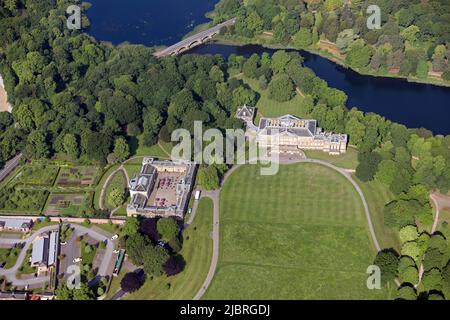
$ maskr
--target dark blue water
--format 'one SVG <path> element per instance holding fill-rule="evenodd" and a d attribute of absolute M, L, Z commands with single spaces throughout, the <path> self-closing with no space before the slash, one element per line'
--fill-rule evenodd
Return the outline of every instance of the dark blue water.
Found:
<path fill-rule="evenodd" d="M 348 107 L 354 107 L 366 112 L 375 112 L 395 122 L 401 123 L 411 128 L 425 127 L 437 134 L 450 134 L 450 88 L 408 82 L 402 79 L 380 78 L 362 75 L 338 65 L 329 60 L 307 52 L 300 51 L 305 60 L 305 65 L 312 69 L 321 78 L 327 81 L 330 86 L 344 91 L 348 96 Z M 210 44 L 195 48 L 190 53 L 203 54 L 221 54 L 227 57 L 233 53 L 247 57 L 254 53 L 262 54 L 264 52 L 272 53 L 276 50 L 264 48 L 256 45 L 251 45 L 239 47 L 216 44 Z"/>
<path fill-rule="evenodd" d="M 411 128 L 425 127 L 437 134 L 450 134 L 450 88 L 408 82 L 402 79 L 382 78 L 361 75 L 351 70 L 342 67 L 324 58 L 302 51 L 301 53 L 305 58 L 305 65 L 315 71 L 318 76 L 327 81 L 329 85 L 345 92 L 349 96 L 348 107 L 356 106 L 361 110 L 367 112 L 375 112 L 393 121 L 404 124 Z M 112 42 L 116 44 L 126 41 L 150 46 L 162 44 L 169 45 L 177 42 L 196 25 L 208 21 L 203 15 L 213 9 L 218 0 L 153 0 L 149 1 L 129 0 L 93 0 L 93 7 L 88 11 L 91 24 L 90 33 L 98 39 Z M 210 44 L 195 48 L 189 53 L 204 54 L 221 54 L 226 57 L 232 53 L 240 55 L 249 56 L 254 53 L 260 54 L 265 51 L 273 54 L 274 50 L 264 48 L 260 46 L 228 46 L 216 44 Z"/>
<path fill-rule="evenodd" d="M 149 46 L 162 45 L 168 45 L 177 42 L 198 25 L 209 21 L 205 16 L 206 13 L 212 11 L 218 0 L 91 0 L 92 6 L 86 13 L 91 23 L 89 33 L 100 40 L 107 41 L 117 44 L 127 41 L 134 44 L 144 44 Z"/>

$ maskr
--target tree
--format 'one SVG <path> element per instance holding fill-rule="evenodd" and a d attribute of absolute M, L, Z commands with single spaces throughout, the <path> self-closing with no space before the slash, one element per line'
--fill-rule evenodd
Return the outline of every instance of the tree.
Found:
<path fill-rule="evenodd" d="M 417 242 L 415 241 L 411 241 L 403 244 L 401 252 L 402 254 L 403 255 L 411 257 L 413 260 L 417 262 L 418 261 L 421 254 L 421 252 Z"/>
<path fill-rule="evenodd" d="M 144 259 L 144 254 L 148 247 L 149 247 L 149 243 L 147 239 L 143 236 L 138 233 L 137 233 L 128 237 L 127 241 L 126 242 L 126 249 L 129 257 L 134 264 L 139 266 L 143 265 Z"/>
<path fill-rule="evenodd" d="M 62 281 L 63 282 L 60 282 L 55 292 L 58 300 L 92 300 L 94 299 L 94 295 L 92 291 L 88 286 L 87 284 L 83 283 L 79 283 L 79 288 L 69 289 L 66 283 Z"/>
<path fill-rule="evenodd" d="M 407 41 L 414 45 L 417 39 L 417 32 L 418 34 L 420 30 L 417 26 L 413 25 L 411 25 L 406 28 L 400 33 L 403 38 Z"/>
<path fill-rule="evenodd" d="M 273 54 L 271 63 L 271 67 L 273 71 L 274 74 L 284 73 L 288 64 L 289 63 L 291 59 L 289 55 L 286 51 L 278 51 Z"/>
<path fill-rule="evenodd" d="M 354 44 L 349 50 L 346 57 L 346 62 L 350 65 L 356 68 L 361 68 L 366 67 L 369 63 L 372 57 L 373 53 L 372 49 L 368 46 L 363 44 L 358 45 Z"/>
<path fill-rule="evenodd" d="M 381 160 L 381 156 L 375 152 L 370 152 L 366 153 L 359 154 L 359 164 L 356 169 L 356 175 L 361 181 L 365 182 L 373 180 L 375 174 L 377 170 L 379 164 Z"/>
<path fill-rule="evenodd" d="M 440 270 L 436 268 L 431 269 L 431 270 L 424 272 L 422 280 L 425 290 L 429 291 L 434 290 L 438 290 L 438 291 L 442 289 L 442 278 Z"/>
<path fill-rule="evenodd" d="M 221 70 L 219 66 L 215 65 L 210 69 L 209 75 L 210 79 L 214 81 L 215 82 L 224 82 L 224 74 L 222 70 Z"/>
<path fill-rule="evenodd" d="M 413 225 L 408 225 L 400 229 L 399 234 L 400 239 L 402 243 L 413 241 L 417 240 L 417 239 L 419 235 L 417 228 L 417 226 Z"/>
<path fill-rule="evenodd" d="M 426 252 L 425 253 L 423 261 L 424 270 L 427 271 L 432 270 L 430 269 L 436 268 L 440 270 L 443 266 L 444 261 L 444 257 L 443 253 L 441 253 L 439 249 L 435 248 L 428 248 Z"/>
<path fill-rule="evenodd" d="M 177 236 L 179 232 L 179 228 L 178 225 L 174 219 L 170 218 L 161 218 L 157 223 L 157 229 L 163 240 L 168 241 L 169 241 Z"/>
<path fill-rule="evenodd" d="M 232 91 L 232 101 L 234 106 L 238 106 L 247 105 L 252 106 L 256 105 L 257 99 L 256 93 L 253 90 L 240 86 Z"/>
<path fill-rule="evenodd" d="M 379 252 L 378 253 L 375 259 L 374 264 L 380 268 L 381 272 L 381 280 L 385 283 L 395 279 L 397 275 L 397 271 L 399 262 L 398 254 L 393 250 L 386 249 Z"/>
<path fill-rule="evenodd" d="M 129 217 L 125 222 L 122 228 L 122 232 L 124 234 L 122 235 L 129 236 L 136 234 L 138 231 L 140 226 L 140 222 L 138 218 L 136 217 Z"/>
<path fill-rule="evenodd" d="M 67 154 L 74 159 L 78 158 L 79 154 L 79 147 L 78 142 L 74 134 L 66 134 L 64 137 L 64 149 Z"/>
<path fill-rule="evenodd" d="M 346 124 L 345 131 L 348 134 L 350 139 L 350 143 L 354 145 L 359 146 L 362 141 L 365 134 L 365 125 L 359 121 L 357 117 L 350 117 Z"/>
<path fill-rule="evenodd" d="M 219 179 L 219 174 L 215 166 L 212 165 L 205 168 L 201 168 L 198 173 L 198 183 L 206 190 L 215 190 L 219 188 L 220 178 Z"/>
<path fill-rule="evenodd" d="M 81 283 L 79 288 L 73 289 L 73 300 L 93 300 L 95 296 L 91 289 L 90 289 L 86 283 Z"/>
<path fill-rule="evenodd" d="M 243 66 L 243 73 L 248 77 L 252 78 L 256 78 L 257 76 L 257 72 L 260 61 L 259 55 L 255 54 L 254 54 L 248 59 L 247 59 Z"/>
<path fill-rule="evenodd" d="M 155 276 L 161 276 L 163 273 L 163 264 L 168 260 L 169 256 L 165 249 L 159 246 L 150 246 L 152 245 L 146 247 L 145 251 L 143 254 L 143 262 L 144 270 L 147 274 Z"/>
<path fill-rule="evenodd" d="M 310 30 L 306 28 L 300 28 L 300 29 L 294 36 L 294 44 L 297 48 L 301 49 L 306 48 L 312 44 L 312 35 Z"/>
<path fill-rule="evenodd" d="M 417 298 L 417 294 L 415 290 L 412 286 L 405 285 L 405 286 L 400 287 L 397 292 L 397 299 L 404 300 L 416 300 Z"/>
<path fill-rule="evenodd" d="M 127 293 L 131 293 L 136 291 L 141 287 L 142 283 L 139 275 L 135 272 L 132 272 L 125 274 L 121 281 L 120 285 L 122 290 Z"/>
<path fill-rule="evenodd" d="M 139 232 L 144 235 L 148 236 L 153 242 L 158 242 L 156 241 L 160 240 L 160 236 L 157 230 L 157 219 L 155 218 L 147 218 L 142 221 L 140 225 Z"/>
<path fill-rule="evenodd" d="M 163 269 L 167 276 L 172 276 L 177 274 L 184 270 L 185 262 L 182 256 L 177 255 L 175 256 L 171 256 L 163 265 Z"/>
<path fill-rule="evenodd" d="M 358 36 L 353 29 L 345 29 L 339 33 L 336 41 L 336 45 L 339 50 L 343 53 L 346 53 L 348 50 L 358 37 Z"/>
<path fill-rule="evenodd" d="M 450 297 L 450 263 L 449 261 L 443 269 L 441 274 L 442 276 L 442 290 L 446 298 Z"/>
<path fill-rule="evenodd" d="M 35 159 L 39 159 L 46 158 L 50 156 L 50 148 L 48 142 L 48 137 L 46 132 L 42 130 L 33 130 L 28 136 L 27 140 L 27 144 L 25 152 L 28 157 Z"/>
<path fill-rule="evenodd" d="M 269 98 L 279 102 L 283 102 L 291 100 L 295 94 L 294 89 L 294 85 L 291 79 L 285 74 L 281 74 L 273 77 L 272 81 L 270 83 L 268 88 L 269 92 Z"/>
<path fill-rule="evenodd" d="M 116 157 L 118 162 L 121 163 L 126 160 L 129 156 L 130 155 L 129 148 L 129 147 L 126 141 L 123 137 L 118 137 L 120 138 L 116 138 L 115 143 L 114 150 L 114 154 Z"/>

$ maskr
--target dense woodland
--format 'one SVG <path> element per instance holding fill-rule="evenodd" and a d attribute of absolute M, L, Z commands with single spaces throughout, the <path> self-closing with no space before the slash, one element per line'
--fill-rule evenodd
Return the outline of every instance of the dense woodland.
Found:
<path fill-rule="evenodd" d="M 449 66 L 450 50 L 450 3 L 445 0 L 352 0 L 248 0 L 222 0 L 215 11 L 215 21 L 218 22 L 233 16 L 238 18 L 237 25 L 228 31 L 244 39 L 252 39 L 256 41 L 265 31 L 274 35 L 272 43 L 292 46 L 300 49 L 311 48 L 318 48 L 317 43 L 322 39 L 336 44 L 340 54 L 344 55 L 345 63 L 355 69 L 367 73 L 386 74 L 390 71 L 406 77 L 411 76 L 420 79 L 426 79 L 429 71 L 438 72 L 446 81 L 450 81 L 450 71 Z M 369 16 L 366 12 L 368 5 L 378 5 L 381 10 L 381 29 L 368 30 L 366 22 Z"/>
<path fill-rule="evenodd" d="M 387 185 L 397 198 L 385 207 L 385 225 L 403 234 L 401 252 L 384 251 L 376 258 L 393 277 L 398 277 L 405 283 L 414 283 L 413 269 L 418 270 L 422 260 L 427 263 L 423 279 L 425 287 L 402 289 L 400 297 L 407 298 L 436 295 L 450 297 L 450 274 L 447 235 L 427 235 L 433 215 L 428 199 L 430 191 L 438 190 L 444 193 L 450 191 L 450 136 L 435 136 L 427 129 L 410 129 L 372 113 L 364 113 L 355 108 L 348 108 L 346 94 L 330 87 L 311 70 L 303 66 L 303 58 L 297 53 L 277 52 L 271 57 L 266 54 L 247 58 L 231 55 L 226 62 L 222 56 L 202 56 L 186 55 L 158 60 L 152 56 L 153 49 L 134 45 L 114 46 L 98 42 L 83 32 L 68 30 L 65 26 L 65 8 L 74 1 L 24 0 L 0 1 L 0 72 L 4 79 L 10 102 L 14 106 L 12 115 L 0 112 L 0 161 L 4 162 L 20 150 L 30 159 L 49 158 L 63 153 L 75 160 L 103 164 L 124 159 L 127 138 L 140 135 L 145 145 L 152 146 L 159 140 L 170 141 L 171 132 L 178 127 L 192 129 L 194 120 L 202 120 L 207 128 L 237 128 L 243 125 L 232 116 L 239 105 L 255 105 L 260 96 L 242 81 L 230 76 L 230 71 L 243 73 L 245 77 L 259 80 L 260 90 L 269 90 L 270 98 L 281 102 L 293 99 L 297 88 L 306 96 L 297 113 L 316 119 L 325 130 L 349 133 L 351 144 L 359 149 L 359 165 L 355 173 L 362 182 L 377 180 Z M 217 8 L 222 18 L 237 14 L 241 19 L 235 31 L 251 35 L 252 20 L 263 20 L 253 32 L 275 29 L 277 33 L 295 35 L 308 27 L 316 26 L 318 35 L 333 30 L 337 38 L 340 30 L 352 29 L 358 20 L 349 13 L 352 18 L 344 19 L 338 1 L 310 1 L 308 8 L 298 1 L 262 1 L 248 1 L 249 5 L 244 7 L 238 0 L 224 0 Z M 418 37 L 418 43 L 429 43 L 433 50 L 425 50 L 434 66 L 437 50 L 448 56 L 448 48 L 439 46 L 449 41 L 446 34 L 439 27 L 442 19 L 424 19 L 432 25 L 426 35 Z M 216 188 L 226 167 L 211 166 L 200 171 L 199 182 L 210 190 Z M 318 24 L 312 10 L 321 10 L 332 3 L 339 14 L 338 24 L 329 30 L 331 13 L 322 15 L 322 23 Z M 392 33 L 380 48 L 391 48 L 390 42 L 399 35 Z M 391 11 L 406 10 L 400 1 L 389 1 L 397 4 Z M 417 20 L 416 25 L 424 30 L 425 21 Z M 352 1 L 352 8 L 358 8 L 362 1 Z M 357 42 L 366 44 L 366 32 Z M 428 5 L 438 5 L 439 1 L 428 1 Z M 423 8 L 424 4 L 417 4 L 411 7 Z M 434 255 L 440 258 L 427 262 Z M 376 44 L 384 34 L 378 34 Z"/>

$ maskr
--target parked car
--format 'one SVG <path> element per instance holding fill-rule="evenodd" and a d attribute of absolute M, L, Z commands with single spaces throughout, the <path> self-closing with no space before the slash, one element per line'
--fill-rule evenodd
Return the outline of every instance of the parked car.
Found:
<path fill-rule="evenodd" d="M 117 234 L 113 236 L 112 235 L 111 240 L 115 240 L 118 239 L 119 236 Z"/>
<path fill-rule="evenodd" d="M 63 242 L 61 242 L 62 247 L 63 246 L 67 245 L 67 242 L 65 241 Z"/>
<path fill-rule="evenodd" d="M 75 263 L 82 262 L 82 258 L 75 258 L 73 261 L 73 263 Z"/>
<path fill-rule="evenodd" d="M 166 247 L 164 246 L 168 243 L 166 241 L 160 240 L 157 242 L 157 245 L 161 247 Z"/>

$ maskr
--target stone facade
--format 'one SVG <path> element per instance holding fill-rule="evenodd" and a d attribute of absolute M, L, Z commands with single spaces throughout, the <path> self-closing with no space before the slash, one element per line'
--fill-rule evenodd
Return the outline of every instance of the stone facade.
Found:
<path fill-rule="evenodd" d="M 286 115 L 276 118 L 261 118 L 258 126 L 254 126 L 253 121 L 247 121 L 247 132 L 246 134 L 249 139 L 255 139 L 259 146 L 276 150 L 282 153 L 297 153 L 302 150 L 319 150 L 327 153 L 331 155 L 337 155 L 346 153 L 348 140 L 347 134 L 337 134 L 323 131 L 321 128 L 317 127 L 317 121 L 312 119 L 301 119 L 291 115 Z"/>

